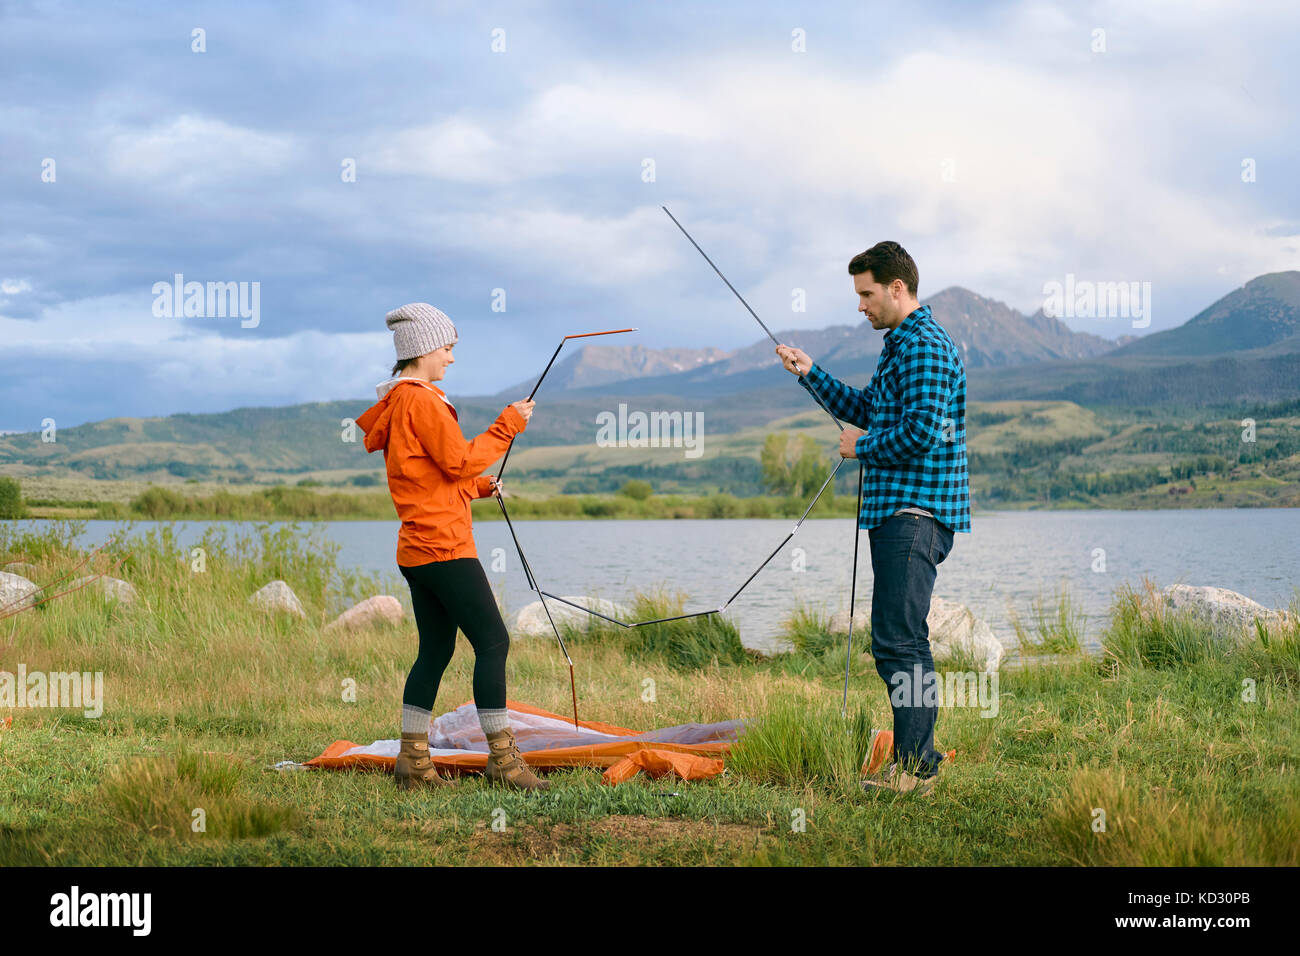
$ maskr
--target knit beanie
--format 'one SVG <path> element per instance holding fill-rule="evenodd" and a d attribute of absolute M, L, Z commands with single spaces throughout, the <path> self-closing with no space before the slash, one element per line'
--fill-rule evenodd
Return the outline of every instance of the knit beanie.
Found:
<path fill-rule="evenodd" d="M 397 361 L 418 357 L 459 340 L 454 324 L 443 312 L 427 303 L 410 303 L 389 312 L 386 317 L 387 328 L 392 328 Z"/>

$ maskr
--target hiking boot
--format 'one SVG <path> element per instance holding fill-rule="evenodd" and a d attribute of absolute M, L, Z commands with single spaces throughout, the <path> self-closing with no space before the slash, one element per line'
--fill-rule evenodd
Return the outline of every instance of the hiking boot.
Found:
<path fill-rule="evenodd" d="M 897 763 L 893 763 L 884 771 L 862 781 L 863 790 L 867 792 L 886 790 L 902 793 L 911 793 L 917 796 L 929 796 L 937 784 L 939 769 L 955 760 L 956 750 L 954 749 L 942 754 L 940 763 L 934 774 L 928 777 L 920 777 L 899 769 Z"/>
<path fill-rule="evenodd" d="M 875 790 L 897 790 L 897 763 L 891 763 L 887 768 L 863 779 L 862 787 L 865 792 L 871 792 Z"/>
<path fill-rule="evenodd" d="M 901 793 L 910 793 L 918 797 L 923 797 L 931 795 L 938 781 L 938 770 L 930 776 L 923 778 L 904 772 L 897 775 L 895 789 Z"/>
<path fill-rule="evenodd" d="M 396 785 L 403 790 L 452 785 L 453 781 L 439 776 L 430 756 L 427 733 L 416 732 L 408 733 L 404 732 L 401 736 L 400 749 L 394 769 Z"/>
<path fill-rule="evenodd" d="M 515 743 L 512 731 L 508 729 L 486 734 L 489 747 L 489 754 L 485 774 L 490 783 L 525 790 L 549 790 L 551 786 L 549 781 L 538 778 L 525 763 Z"/>

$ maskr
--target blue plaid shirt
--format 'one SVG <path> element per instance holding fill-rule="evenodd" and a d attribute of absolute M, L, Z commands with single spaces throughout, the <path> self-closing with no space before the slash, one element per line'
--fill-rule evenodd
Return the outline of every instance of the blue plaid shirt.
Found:
<path fill-rule="evenodd" d="M 821 398 L 837 418 L 867 431 L 855 444 L 856 455 L 866 466 L 859 527 L 869 529 L 880 525 L 902 507 L 924 508 L 952 531 L 970 532 L 968 473 L 965 439 L 966 376 L 959 352 L 945 330 L 933 318 L 928 305 L 912 311 L 898 327 L 886 333 L 876 371 L 867 387 L 858 390 L 838 381 L 814 363 L 800 384 Z"/>

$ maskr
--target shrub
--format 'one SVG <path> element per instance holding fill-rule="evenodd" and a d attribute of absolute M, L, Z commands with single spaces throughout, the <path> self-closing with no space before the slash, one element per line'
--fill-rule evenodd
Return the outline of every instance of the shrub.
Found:
<path fill-rule="evenodd" d="M 637 501 L 643 501 L 649 498 L 653 493 L 653 488 L 649 482 L 641 480 L 633 480 L 625 481 L 618 493 Z"/>
<path fill-rule="evenodd" d="M 21 490 L 21 486 L 17 480 L 9 477 L 0 477 L 0 519 L 15 519 L 25 517 L 26 511 Z"/>
<path fill-rule="evenodd" d="M 134 498 L 130 505 L 132 512 L 156 520 L 185 513 L 188 502 L 185 496 L 178 492 L 164 487 L 151 487 Z"/>

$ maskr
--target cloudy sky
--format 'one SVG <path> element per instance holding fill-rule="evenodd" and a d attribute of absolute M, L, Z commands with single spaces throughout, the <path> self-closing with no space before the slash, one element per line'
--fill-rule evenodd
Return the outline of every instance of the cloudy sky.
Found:
<path fill-rule="evenodd" d="M 407 301 L 432 301 L 455 320 L 462 336 L 446 386 L 452 394 L 485 394 L 536 374 L 563 333 L 639 325 L 627 344 L 741 347 L 761 332 L 658 208 L 666 203 L 774 329 L 858 323 L 846 260 L 881 238 L 900 240 L 920 263 L 922 297 L 956 284 L 1033 312 L 1053 279 L 1151 282 L 1152 331 L 1176 325 L 1256 274 L 1300 267 L 1300 74 L 1293 60 L 1300 15 L 1294 3 L 1003 3 L 999 4 L 587 3 L 161 3 L 0 2 L 0 430 L 36 430 L 47 416 L 65 427 L 92 419 L 368 396 L 393 360 L 383 314 Z M 261 306 L 255 325 L 238 317 L 157 315 L 156 282 L 257 282 Z M 1132 331 L 1129 319 L 1075 319 L 1069 325 L 1111 337 Z M 806 290 L 806 312 L 792 310 L 793 289 Z"/>

